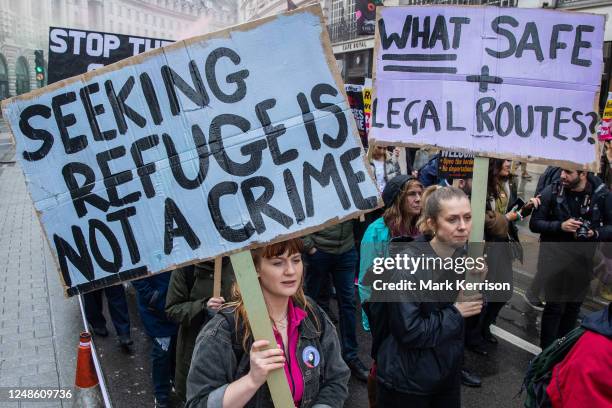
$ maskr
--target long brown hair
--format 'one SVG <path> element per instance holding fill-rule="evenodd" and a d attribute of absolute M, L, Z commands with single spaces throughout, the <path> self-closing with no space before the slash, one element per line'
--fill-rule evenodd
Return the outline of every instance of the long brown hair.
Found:
<path fill-rule="evenodd" d="M 252 336 L 252 332 L 241 292 L 235 281 L 232 287 L 232 301 L 224 305 L 223 308 L 230 308 L 234 309 L 235 322 L 236 324 L 235 328 L 236 332 L 242 329 L 242 345 L 245 352 L 249 352 L 248 347 L 249 341 Z M 254 263 L 257 268 L 261 265 L 262 258 L 271 258 L 280 256 L 286 253 L 290 255 L 303 252 L 304 247 L 301 239 L 295 238 L 285 241 L 276 243 L 252 250 L 251 253 Z M 314 318 L 317 330 L 320 330 L 318 321 L 314 312 L 313 307 L 307 299 L 304 293 L 303 284 L 304 274 L 302 274 L 302 280 L 296 292 L 291 298 L 294 304 L 299 307 L 304 309 L 308 314 Z"/>
<path fill-rule="evenodd" d="M 399 234 L 403 227 L 408 227 L 408 229 L 415 229 L 419 215 L 412 216 L 408 214 L 403 205 L 409 190 L 413 187 L 420 187 L 423 191 L 423 185 L 417 179 L 412 179 L 405 183 L 400 193 L 393 202 L 391 206 L 384 211 L 383 216 L 384 222 L 394 236 Z"/>
<path fill-rule="evenodd" d="M 506 159 L 490 159 L 489 163 L 489 167 L 487 192 L 487 196 L 494 199 L 499 199 L 501 192 L 499 189 L 499 184 L 506 179 L 512 182 L 513 177 L 511 173 L 507 178 L 502 178 L 500 174 L 506 161 L 510 161 Z"/>

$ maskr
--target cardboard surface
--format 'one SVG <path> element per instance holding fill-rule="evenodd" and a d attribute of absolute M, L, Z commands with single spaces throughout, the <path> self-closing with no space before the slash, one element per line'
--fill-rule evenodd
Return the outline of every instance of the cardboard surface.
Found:
<path fill-rule="evenodd" d="M 379 206 L 380 199 L 368 168 L 325 29 L 319 6 L 303 9 L 172 44 L 3 102 L 3 111 L 14 135 L 18 160 L 26 176 L 28 188 L 58 264 L 68 296 L 259 245 L 307 233 Z"/>
<path fill-rule="evenodd" d="M 370 137 L 380 144 L 416 146 L 424 145 L 475 152 L 480 156 L 507 158 L 561 165 L 574 168 L 597 169 L 595 126 L 599 116 L 595 113 L 602 71 L 604 15 L 517 8 L 439 6 L 420 7 L 379 7 L 375 48 L 375 85 Z"/>

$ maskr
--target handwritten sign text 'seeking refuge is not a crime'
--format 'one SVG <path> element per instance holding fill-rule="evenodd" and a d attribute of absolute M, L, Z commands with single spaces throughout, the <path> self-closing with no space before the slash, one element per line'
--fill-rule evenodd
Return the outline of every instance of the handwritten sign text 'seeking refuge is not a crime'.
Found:
<path fill-rule="evenodd" d="M 377 206 L 380 198 L 366 166 L 351 111 L 346 101 L 319 7 L 311 7 L 170 45 L 7 101 L 2 108 L 17 142 L 17 155 L 26 177 L 27 185 L 49 241 L 54 250 L 68 295 L 82 292 L 284 238 L 296 236 Z"/>

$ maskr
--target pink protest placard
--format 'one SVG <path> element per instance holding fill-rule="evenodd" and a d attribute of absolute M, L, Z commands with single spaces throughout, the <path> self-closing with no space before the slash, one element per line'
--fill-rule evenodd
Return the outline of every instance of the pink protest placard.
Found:
<path fill-rule="evenodd" d="M 597 169 L 597 162 L 595 129 L 598 119 L 596 111 L 603 61 L 604 15 L 533 9 L 445 6 L 412 7 L 382 7 L 378 12 L 375 51 L 375 75 L 370 137 L 378 144 L 437 147 L 475 152 L 482 156 L 520 159 L 569 167 Z"/>

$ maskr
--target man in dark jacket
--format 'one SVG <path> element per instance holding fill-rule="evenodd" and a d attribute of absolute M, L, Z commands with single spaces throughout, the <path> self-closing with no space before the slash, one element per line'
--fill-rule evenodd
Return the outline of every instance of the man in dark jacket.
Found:
<path fill-rule="evenodd" d="M 175 324 L 167 319 L 165 313 L 165 302 L 171 273 L 167 272 L 132 282 L 136 290 L 140 315 L 146 332 L 151 337 L 152 343 L 151 356 L 155 403 L 156 408 L 167 408 L 173 375 L 175 357 L 174 353 L 177 328 Z"/>
<path fill-rule="evenodd" d="M 542 190 L 539 208 L 533 213 L 530 223 L 530 231 L 541 234 L 540 254 L 538 261 L 538 268 L 545 283 L 546 301 L 542 317 L 541 340 L 541 347 L 544 348 L 573 329 L 583 300 L 587 292 L 593 269 L 593 258 L 598 241 L 608 241 L 612 239 L 612 196 L 600 180 L 590 173 L 579 171 L 561 170 L 559 182 L 554 182 Z"/>
<path fill-rule="evenodd" d="M 358 346 L 356 334 L 356 310 L 354 280 L 358 261 L 353 232 L 353 221 L 349 220 L 332 226 L 303 238 L 304 248 L 307 255 L 307 270 L 305 276 L 305 286 L 306 294 L 317 301 L 321 289 L 321 283 L 325 281 L 327 276 L 331 275 L 338 302 L 339 314 L 340 335 L 343 357 L 356 378 L 362 381 L 367 381 L 368 370 L 358 357 Z"/>
<path fill-rule="evenodd" d="M 182 401 L 186 401 L 186 383 L 196 339 L 201 329 L 214 315 L 220 304 L 231 299 L 231 287 L 234 280 L 234 272 L 229 258 L 223 257 L 222 263 L 221 298 L 213 298 L 214 272 L 214 261 L 203 262 L 173 270 L 166 299 L 166 313 L 169 319 L 179 325 L 176 352 L 175 387 L 177 395 Z"/>

